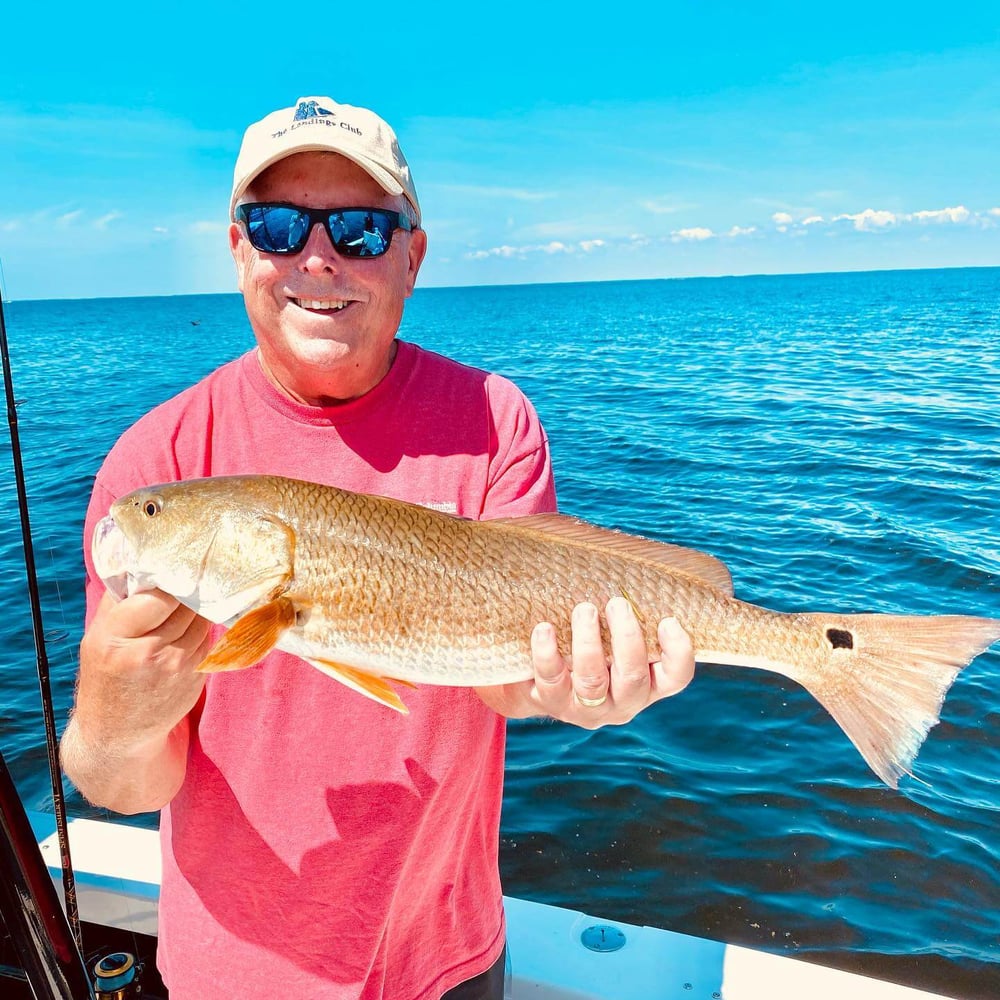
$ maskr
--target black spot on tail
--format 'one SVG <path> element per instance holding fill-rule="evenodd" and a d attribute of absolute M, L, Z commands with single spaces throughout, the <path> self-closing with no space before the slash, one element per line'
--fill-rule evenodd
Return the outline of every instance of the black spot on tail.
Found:
<path fill-rule="evenodd" d="M 826 630 L 826 636 L 831 645 L 834 649 L 843 648 L 850 649 L 854 648 L 853 637 L 849 631 L 832 628 Z"/>

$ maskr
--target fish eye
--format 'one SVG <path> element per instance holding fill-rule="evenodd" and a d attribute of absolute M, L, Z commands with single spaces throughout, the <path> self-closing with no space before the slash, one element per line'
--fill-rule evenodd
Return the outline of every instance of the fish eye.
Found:
<path fill-rule="evenodd" d="M 162 504 L 158 498 L 151 498 L 144 503 L 142 507 L 143 512 L 147 517 L 151 518 L 158 514 L 162 508 Z"/>

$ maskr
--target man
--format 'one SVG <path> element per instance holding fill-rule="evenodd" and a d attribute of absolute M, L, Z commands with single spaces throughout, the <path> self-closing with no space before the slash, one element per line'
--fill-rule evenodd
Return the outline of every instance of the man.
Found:
<path fill-rule="evenodd" d="M 682 689 L 694 671 L 690 642 L 673 619 L 661 624 L 662 661 L 650 666 L 638 623 L 624 599 L 607 607 L 613 665 L 609 668 L 594 606 L 574 609 L 571 658 L 563 659 L 548 623 L 532 633 L 534 680 L 476 691 L 429 686 L 407 693 L 408 717 L 360 696 L 289 655 L 276 652 L 249 670 L 205 676 L 194 671 L 219 632 L 160 591 L 138 593 L 118 603 L 105 593 L 88 557 L 88 626 L 82 643 L 77 698 L 62 748 L 65 769 L 87 799 L 123 813 L 160 809 L 163 862 L 158 963 L 174 1000 L 282 995 L 343 1000 L 484 1000 L 502 995 L 504 930 L 497 861 L 505 718 L 544 715 L 589 727 L 625 722 L 652 701 Z M 511 383 L 396 340 L 405 299 L 411 294 L 427 246 L 414 185 L 392 129 L 372 112 L 316 97 L 274 113 L 248 129 L 236 164 L 229 241 L 257 348 L 151 412 L 120 438 L 97 477 L 87 520 L 87 539 L 113 499 L 141 485 L 209 475 L 272 472 L 432 505 L 472 518 L 521 515 L 555 509 L 547 442 L 532 407 Z"/>

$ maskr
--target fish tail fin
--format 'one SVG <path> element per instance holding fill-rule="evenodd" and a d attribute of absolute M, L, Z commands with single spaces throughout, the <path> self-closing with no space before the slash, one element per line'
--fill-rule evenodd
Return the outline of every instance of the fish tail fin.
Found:
<path fill-rule="evenodd" d="M 822 627 L 838 669 L 827 674 L 824 680 L 796 677 L 833 716 L 873 770 L 888 786 L 896 788 L 903 774 L 910 775 L 912 762 L 931 728 L 937 723 L 945 695 L 959 672 L 979 654 L 1000 639 L 1000 620 L 960 616 L 828 615 L 804 615 Z"/>

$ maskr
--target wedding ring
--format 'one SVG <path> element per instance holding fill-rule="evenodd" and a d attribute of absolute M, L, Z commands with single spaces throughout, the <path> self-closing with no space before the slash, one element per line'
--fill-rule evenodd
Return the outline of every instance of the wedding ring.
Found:
<path fill-rule="evenodd" d="M 606 694 L 597 699 L 590 699 L 577 695 L 577 699 L 582 706 L 589 708 L 594 708 L 602 706 L 607 701 L 607 696 Z"/>

